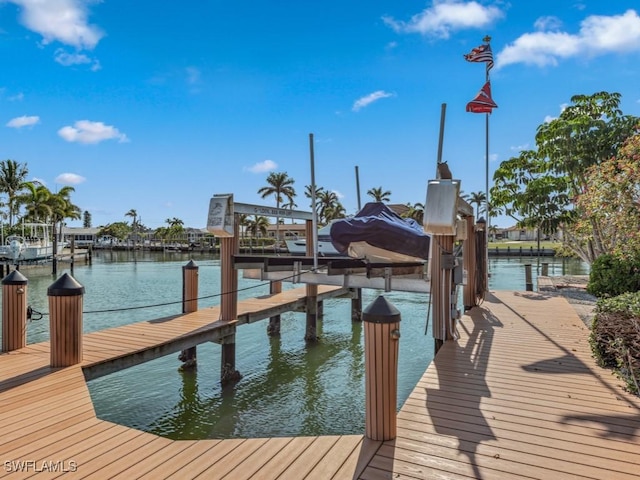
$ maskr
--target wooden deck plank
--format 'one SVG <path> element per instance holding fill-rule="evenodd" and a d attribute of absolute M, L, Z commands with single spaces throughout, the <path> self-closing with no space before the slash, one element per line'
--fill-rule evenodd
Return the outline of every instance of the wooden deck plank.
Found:
<path fill-rule="evenodd" d="M 179 441 L 185 448 L 174 453 L 170 458 L 166 458 L 154 465 L 149 465 L 149 470 L 140 476 L 138 480 L 155 480 L 161 478 L 165 478 L 180 471 L 184 475 L 188 471 L 192 461 L 202 455 L 205 451 L 209 451 L 223 440 L 200 440 L 198 441 Z"/>
<path fill-rule="evenodd" d="M 310 446 L 317 437 L 296 437 L 282 448 L 266 462 L 261 466 L 258 478 L 270 479 L 287 478 L 282 476 L 283 472 L 287 469 L 291 462 Z"/>
<path fill-rule="evenodd" d="M 418 383 L 398 414 L 398 437 L 380 449 L 360 478 L 372 479 L 395 475 L 411 478 L 635 478 L 640 470 L 640 402 L 621 390 L 614 378 L 594 364 L 587 341 L 588 331 L 565 299 L 507 292 L 500 292 L 464 317 L 458 329 L 460 337 L 456 342 L 447 342 Z"/>
<path fill-rule="evenodd" d="M 310 472 L 314 470 L 320 461 L 339 439 L 337 436 L 325 436 L 321 437 L 316 437 L 309 447 L 305 450 L 296 458 L 292 462 L 283 473 L 281 477 L 288 479 L 302 479 L 309 475 Z"/>
<path fill-rule="evenodd" d="M 169 440 L 97 419 L 80 366 L 58 369 L 49 368 L 48 341 L 0 356 L 0 449 L 11 461 L 29 459 L 38 461 L 73 458 L 78 464 L 78 472 L 18 473 L 9 478 L 188 478 L 333 479 L 444 478 L 570 478 L 636 478 L 640 467 L 640 400 L 625 393 L 609 372 L 595 367 L 587 340 L 588 330 L 563 298 L 528 292 L 497 292 L 463 318 L 458 327 L 459 339 L 444 345 L 399 412 L 397 438 L 391 442 L 373 442 L 360 435 L 324 437 L 183 441 Z M 118 327 L 85 335 L 83 367 L 168 342 L 197 331 L 234 324 L 219 322 L 219 307 L 212 307 L 188 314 Z M 238 314 L 242 315 L 304 298 L 304 287 L 271 296 L 238 302 Z M 0 478 L 10 474 L 0 471 Z"/>
<path fill-rule="evenodd" d="M 205 471 L 200 475 L 206 478 L 211 478 L 213 476 L 230 480 L 250 480 L 256 478 L 268 478 L 263 470 L 263 466 L 271 460 L 278 452 L 287 447 L 294 440 L 290 437 L 280 437 L 276 438 L 271 438 L 263 443 L 242 461 L 238 463 L 234 458 L 226 474 L 222 474 L 223 465 L 218 465 L 214 472 L 209 472 Z"/>

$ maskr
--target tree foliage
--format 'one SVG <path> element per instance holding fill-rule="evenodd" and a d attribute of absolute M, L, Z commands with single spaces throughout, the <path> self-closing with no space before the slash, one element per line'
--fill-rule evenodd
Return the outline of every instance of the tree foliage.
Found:
<path fill-rule="evenodd" d="M 579 197 L 589 190 L 591 167 L 599 166 L 613 157 L 628 138 L 636 134 L 640 118 L 623 114 L 619 107 L 621 95 L 617 93 L 599 92 L 592 95 L 576 95 L 571 98 L 572 104 L 565 108 L 559 117 L 538 127 L 536 138 L 537 150 L 526 150 L 502 163 L 494 174 L 494 185 L 491 191 L 491 203 L 516 220 L 519 227 L 537 228 L 550 235 L 562 227 L 563 236 L 568 247 L 584 260 L 590 263 L 606 250 L 603 243 L 603 230 L 596 217 L 588 215 L 577 202 Z"/>

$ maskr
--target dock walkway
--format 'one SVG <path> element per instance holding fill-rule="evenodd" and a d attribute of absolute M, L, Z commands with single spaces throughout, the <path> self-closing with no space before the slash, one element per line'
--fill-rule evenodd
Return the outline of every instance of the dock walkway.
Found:
<path fill-rule="evenodd" d="M 623 392 L 620 383 L 607 371 L 595 366 L 588 347 L 588 330 L 565 299 L 550 294 L 527 292 L 497 292 L 461 318 L 458 341 L 445 344 L 399 412 L 396 440 L 376 443 L 358 435 L 220 440 L 174 441 L 98 419 L 93 408 L 81 366 L 49 369 L 48 343 L 35 344 L 0 357 L 0 478 L 62 478 L 294 479 L 500 479 L 529 478 L 550 479 L 638 479 L 640 471 L 640 399 Z M 127 347 L 102 332 L 85 335 L 85 368 L 121 355 Z M 140 323 L 128 327 L 129 342 L 146 341 L 160 345 L 168 335 L 181 336 L 184 316 L 154 324 L 142 333 Z M 238 313 L 263 307 L 238 302 Z M 217 318 L 213 307 L 207 320 Z M 202 310 L 189 315 L 202 316 Z"/>

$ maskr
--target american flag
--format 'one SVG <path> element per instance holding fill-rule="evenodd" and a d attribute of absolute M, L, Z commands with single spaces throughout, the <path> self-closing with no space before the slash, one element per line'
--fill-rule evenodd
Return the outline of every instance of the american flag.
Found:
<path fill-rule="evenodd" d="M 491 82 L 487 81 L 475 98 L 467 104 L 466 109 L 467 112 L 476 113 L 492 113 L 492 109 L 498 107 L 491 97 L 491 90 L 490 83 Z"/>
<path fill-rule="evenodd" d="M 466 60 L 470 62 L 486 62 L 487 71 L 493 67 L 493 57 L 491 48 L 489 44 L 483 44 L 471 50 L 471 52 L 463 55 Z"/>

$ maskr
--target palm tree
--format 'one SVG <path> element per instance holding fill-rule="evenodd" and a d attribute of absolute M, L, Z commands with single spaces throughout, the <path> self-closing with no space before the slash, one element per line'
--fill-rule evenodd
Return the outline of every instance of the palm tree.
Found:
<path fill-rule="evenodd" d="M 35 222 L 45 222 L 52 214 L 52 209 L 50 203 L 51 193 L 47 187 L 36 182 L 24 182 L 19 189 L 25 192 L 15 196 L 14 201 L 15 212 L 20 205 L 25 206 L 25 214 L 23 220 Z"/>
<path fill-rule="evenodd" d="M 137 219 L 138 215 L 136 210 L 134 209 L 130 209 L 125 215 L 133 218 L 132 225 L 133 237 L 134 243 L 134 247 L 135 249 L 136 239 L 137 239 L 136 235 Z"/>
<path fill-rule="evenodd" d="M 473 192 L 463 197 L 466 200 L 471 204 L 477 204 L 476 211 L 476 219 L 479 218 L 480 213 L 483 205 L 486 199 L 485 193 L 480 191 L 476 192 Z"/>
<path fill-rule="evenodd" d="M 53 238 L 53 251 L 57 253 L 58 232 L 61 230 L 64 220 L 68 218 L 73 220 L 81 218 L 81 209 L 72 203 L 69 195 L 76 190 L 70 186 L 63 186 L 57 193 L 49 195 L 48 203 L 51 209 L 52 232 Z"/>
<path fill-rule="evenodd" d="M 253 219 L 247 219 L 247 229 L 251 235 L 251 239 L 255 237 L 259 234 L 266 237 L 269 224 L 269 220 L 267 217 L 256 215 L 255 214 Z M 250 245 L 251 241 L 250 239 Z"/>
<path fill-rule="evenodd" d="M 13 160 L 8 159 L 0 162 L 0 192 L 8 194 L 8 212 L 9 226 L 13 226 L 13 220 L 17 213 L 18 206 L 16 201 L 19 193 L 23 188 L 28 172 L 27 164 L 21 164 Z"/>
<path fill-rule="evenodd" d="M 260 194 L 263 199 L 269 196 L 275 196 L 277 209 L 278 211 L 285 198 L 292 202 L 296 194 L 293 185 L 295 181 L 294 179 L 289 177 L 286 172 L 271 172 L 267 178 L 268 186 L 263 187 L 258 190 L 258 194 Z M 280 239 L 279 234 L 279 217 L 276 218 L 276 248 Z"/>
<path fill-rule="evenodd" d="M 344 212 L 344 208 L 342 206 L 336 193 L 332 191 L 321 190 L 318 196 L 317 201 L 318 216 L 321 220 L 321 222 L 326 224 L 330 219 L 339 218 L 340 211 Z"/>
<path fill-rule="evenodd" d="M 402 216 L 406 218 L 411 218 L 415 220 L 419 223 L 422 224 L 424 217 L 424 205 L 420 203 L 416 203 L 412 206 L 409 202 L 407 205 L 408 209 Z"/>
<path fill-rule="evenodd" d="M 289 198 L 287 203 L 283 203 L 282 206 L 284 208 L 288 208 L 289 210 L 293 210 L 298 205 L 292 200 L 294 199 Z M 291 221 L 292 225 L 294 223 L 294 219 L 292 218 L 291 217 Z"/>
<path fill-rule="evenodd" d="M 375 202 L 389 202 L 391 193 L 390 191 L 383 191 L 381 187 L 375 187 L 367 191 L 367 195 L 371 196 Z"/>

